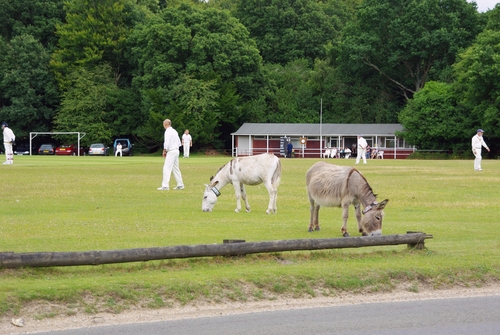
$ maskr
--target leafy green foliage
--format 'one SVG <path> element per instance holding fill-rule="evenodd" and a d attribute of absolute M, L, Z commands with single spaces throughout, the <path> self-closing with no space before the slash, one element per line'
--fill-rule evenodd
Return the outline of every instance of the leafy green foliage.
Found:
<path fill-rule="evenodd" d="M 320 104 L 317 97 L 314 97 L 312 88 L 309 82 L 312 72 L 306 59 L 301 59 L 288 63 L 285 67 L 278 64 L 268 64 L 267 67 L 268 76 L 275 86 L 273 94 L 270 98 L 270 110 L 265 122 L 291 123 L 298 123 L 319 122 Z"/>
<path fill-rule="evenodd" d="M 409 98 L 415 93 L 422 89 L 429 78 L 430 69 L 442 70 L 453 63 L 459 49 L 468 46 L 480 29 L 478 15 L 473 5 L 460 0 L 399 1 L 387 0 L 367 0 L 358 8 L 356 21 L 346 29 L 341 48 L 342 59 L 345 64 L 350 60 L 357 63 L 365 64 L 401 90 L 402 94 Z"/>
<path fill-rule="evenodd" d="M 141 151 L 155 152 L 160 146 L 163 130 L 160 122 L 168 116 L 179 131 L 189 127 L 197 148 L 230 148 L 231 135 L 243 122 L 318 122 L 322 100 L 323 122 L 344 123 L 395 123 L 409 100 L 429 81 L 441 81 L 453 86 L 445 89 L 436 84 L 410 108 L 427 121 L 451 115 L 452 120 L 444 122 L 438 129 L 409 127 L 404 134 L 420 141 L 425 133 L 431 133 L 437 148 L 460 148 L 452 143 L 481 125 L 490 136 L 500 137 L 498 95 L 498 39 L 500 7 L 483 14 L 477 13 L 475 4 L 459 0 L 398 1 L 390 0 L 262 0 L 212 0 L 208 2 L 197 0 L 69 0 L 0 0 L 0 117 L 8 121 L 21 139 L 30 131 L 73 130 L 85 128 L 103 141 L 118 136 L 133 137 Z M 426 104 L 436 100 L 446 110 L 439 112 Z M 111 70 L 105 82 L 101 74 L 105 66 Z M 407 112 L 401 120 L 417 123 Z M 81 93 L 83 104 L 76 103 Z M 101 96 L 91 92 L 101 89 Z M 60 87 L 54 85 L 55 77 Z"/>
<path fill-rule="evenodd" d="M 88 133 L 82 140 L 82 144 L 87 146 L 92 143 L 96 142 L 109 143 L 112 137 L 112 132 L 108 123 L 109 101 L 111 95 L 118 89 L 114 83 L 110 67 L 106 66 L 101 66 L 88 71 L 84 68 L 80 68 L 71 73 L 68 78 L 69 89 L 63 93 L 61 108 L 55 118 L 55 130 L 62 132 L 76 131 Z M 58 138 L 65 139 L 62 135 Z"/>
<path fill-rule="evenodd" d="M 247 28 L 252 36 L 256 41 L 263 58 L 266 62 L 284 65 L 298 59 L 307 59 L 311 67 L 316 58 L 325 58 L 325 45 L 338 38 L 345 22 L 351 18 L 352 13 L 350 9 L 354 2 L 335 0 L 326 1 L 304 0 L 246 0 L 237 2 L 237 8 L 234 14 Z"/>
<path fill-rule="evenodd" d="M 3 75 L 0 79 L 1 100 L 3 105 L 0 111 L 0 118 L 16 125 L 16 134 L 19 140 L 26 137 L 30 131 L 49 131 L 55 108 L 59 102 L 58 90 L 53 76 L 49 69 L 50 54 L 32 35 L 18 35 L 3 47 Z"/>
<path fill-rule="evenodd" d="M 23 35 L 31 35 L 45 47 L 52 51 L 57 43 L 57 39 L 54 33 L 56 25 L 60 24 L 64 19 L 63 0 L 0 0 L 0 34 L 8 41 L 16 36 Z"/>
<path fill-rule="evenodd" d="M 53 55 L 52 64 L 62 87 L 66 89 L 65 77 L 77 67 L 92 67 L 107 64 L 113 68 L 115 82 L 118 82 L 121 74 L 121 66 L 123 62 L 123 50 L 129 29 L 126 25 L 126 18 L 127 14 L 126 0 L 74 0 L 65 3 L 66 17 L 66 23 L 57 26 L 58 47 Z"/>
<path fill-rule="evenodd" d="M 457 97 L 454 93 L 452 85 L 444 83 L 434 82 L 427 82 L 427 86 L 415 94 L 413 99 L 409 101 L 404 110 L 400 113 L 399 120 L 404 126 L 404 130 L 401 134 L 407 142 L 415 144 L 418 148 L 431 150 L 442 149 L 463 149 L 471 147 L 469 141 L 465 140 L 474 135 L 470 131 L 470 127 L 467 109 L 457 101 Z"/>
<path fill-rule="evenodd" d="M 146 105 L 155 108 L 149 112 L 161 113 L 172 120 L 175 128 L 190 128 L 194 142 L 202 146 L 222 146 L 217 141 L 222 129 L 230 125 L 233 129 L 238 125 L 229 123 L 239 120 L 238 113 L 231 115 L 237 109 L 236 104 L 241 101 L 248 101 L 257 96 L 262 86 L 263 80 L 261 69 L 261 59 L 253 41 L 249 37 L 246 29 L 226 12 L 211 8 L 204 10 L 183 3 L 178 7 L 169 7 L 143 25 L 136 27 L 130 38 L 130 48 L 133 59 L 138 70 L 134 79 L 134 86 L 141 91 L 146 102 L 155 90 L 154 101 L 148 101 Z M 155 98 L 161 96 L 162 102 Z"/>
<path fill-rule="evenodd" d="M 464 104 L 472 111 L 471 115 L 475 122 L 475 124 L 487 129 L 487 133 L 500 138 L 500 38 L 500 30 L 495 30 L 487 29 L 479 34 L 474 44 L 465 51 L 460 57 L 454 68 L 456 73 L 460 94 L 463 95 Z M 495 9 L 500 13 L 500 8 Z M 478 128 L 473 125 L 471 128 Z"/>

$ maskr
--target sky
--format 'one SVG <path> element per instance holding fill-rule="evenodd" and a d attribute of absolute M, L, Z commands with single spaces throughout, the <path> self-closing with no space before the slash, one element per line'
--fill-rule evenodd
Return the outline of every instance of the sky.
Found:
<path fill-rule="evenodd" d="M 496 0 L 468 0 L 468 2 L 476 2 L 477 6 L 479 12 L 485 12 L 489 10 L 489 9 L 493 9 L 497 3 L 499 3 L 500 1 Z"/>

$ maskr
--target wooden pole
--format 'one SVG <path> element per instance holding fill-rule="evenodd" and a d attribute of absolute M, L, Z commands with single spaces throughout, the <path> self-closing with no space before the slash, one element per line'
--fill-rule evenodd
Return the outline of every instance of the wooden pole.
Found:
<path fill-rule="evenodd" d="M 260 253 L 287 251 L 345 248 L 355 248 L 372 246 L 395 245 L 403 244 L 412 245 L 423 245 L 425 239 L 432 238 L 432 235 L 417 232 L 408 234 L 365 237 L 358 237 L 323 239 L 311 239 L 279 240 L 263 242 L 250 242 L 197 245 L 185 245 L 166 247 L 142 248 L 133 249 L 75 252 L 44 252 L 24 253 L 0 252 L 0 268 L 39 267 L 92 265 L 132 262 L 168 259 L 198 257 L 223 256 L 231 256 Z"/>

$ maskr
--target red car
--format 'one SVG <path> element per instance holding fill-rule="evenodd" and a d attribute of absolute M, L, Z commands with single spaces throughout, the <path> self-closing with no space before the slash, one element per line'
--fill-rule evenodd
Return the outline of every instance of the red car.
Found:
<path fill-rule="evenodd" d="M 70 155 L 74 156 L 78 155 L 78 149 L 76 145 L 72 144 L 68 145 L 62 145 L 56 148 L 55 150 L 55 154 L 58 155 Z M 85 151 L 83 147 L 81 147 L 80 150 L 80 156 L 84 156 L 85 155 Z"/>

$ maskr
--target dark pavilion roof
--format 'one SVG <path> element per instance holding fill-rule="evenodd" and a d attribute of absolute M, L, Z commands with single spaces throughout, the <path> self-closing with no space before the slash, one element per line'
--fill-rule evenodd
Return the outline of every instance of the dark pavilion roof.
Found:
<path fill-rule="evenodd" d="M 322 128 L 320 133 L 320 124 L 302 124 L 280 123 L 245 123 L 236 131 L 230 135 L 240 136 L 245 135 L 268 136 L 319 136 L 321 132 L 321 136 L 355 136 L 359 135 L 370 136 L 395 136 L 396 131 L 402 131 L 404 127 L 400 124 L 341 124 L 323 123 L 321 126 Z"/>

